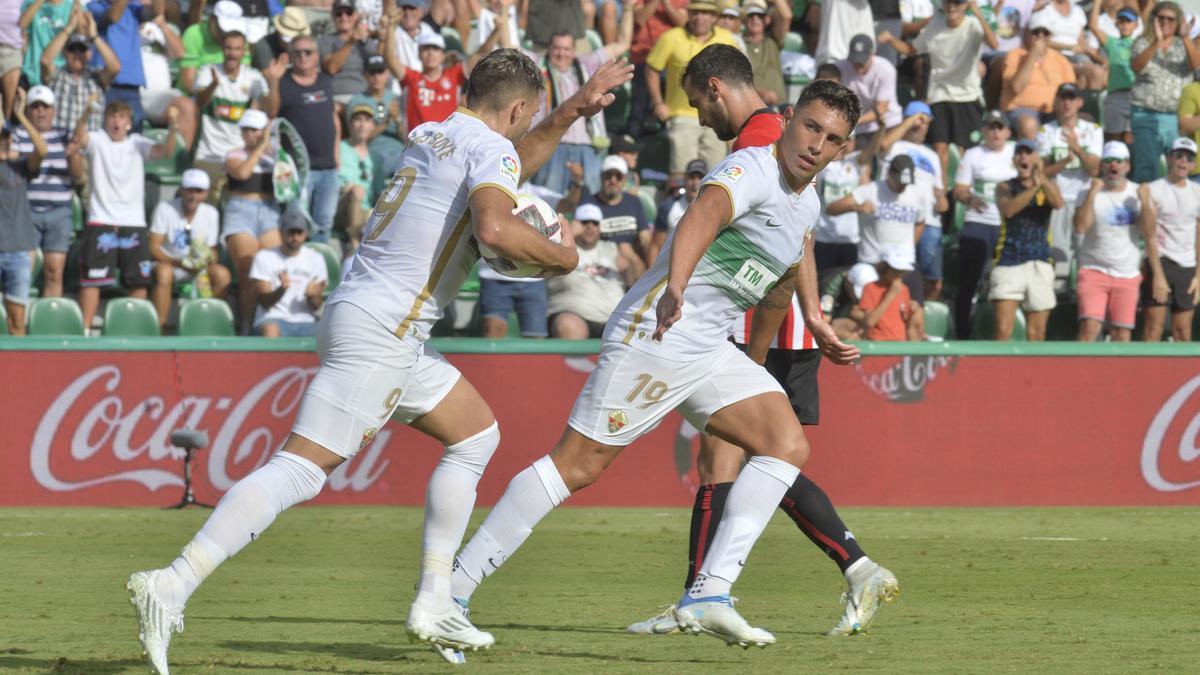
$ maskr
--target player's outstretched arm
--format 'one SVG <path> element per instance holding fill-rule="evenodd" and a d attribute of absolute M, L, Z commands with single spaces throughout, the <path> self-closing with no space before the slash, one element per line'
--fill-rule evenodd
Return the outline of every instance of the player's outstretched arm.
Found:
<path fill-rule="evenodd" d="M 580 90 L 557 107 L 535 128 L 528 133 L 516 146 L 523 170 L 522 183 L 537 172 L 553 153 L 559 144 L 562 136 L 577 119 L 597 114 L 616 99 L 610 91 L 632 79 L 633 66 L 623 58 L 603 63 Z"/>
<path fill-rule="evenodd" d="M 578 256 L 569 224 L 562 223 L 562 245 L 553 243 L 512 213 L 514 201 L 507 193 L 495 187 L 486 186 L 476 190 L 471 196 L 470 205 L 474 234 L 477 240 L 503 256 L 517 263 L 538 265 L 544 268 L 546 277 L 568 274 L 578 266 Z"/>
<path fill-rule="evenodd" d="M 720 228 L 732 221 L 733 206 L 727 189 L 705 185 L 678 223 L 672 244 L 667 286 L 656 307 L 657 325 L 652 338 L 660 341 L 665 333 L 680 318 L 683 304 L 683 293 L 698 262 L 715 238 Z"/>

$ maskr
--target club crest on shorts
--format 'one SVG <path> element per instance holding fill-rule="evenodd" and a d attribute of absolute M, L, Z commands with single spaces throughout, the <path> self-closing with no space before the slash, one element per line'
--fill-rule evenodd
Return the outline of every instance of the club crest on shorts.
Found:
<path fill-rule="evenodd" d="M 628 418 L 627 413 L 623 410 L 610 410 L 608 413 L 608 430 L 610 434 L 616 433 L 617 432 L 628 424 Z"/>
<path fill-rule="evenodd" d="M 369 445 L 376 435 L 378 431 L 378 427 L 369 427 L 364 430 L 360 443 L 359 448 L 360 451 L 364 449 Z"/>

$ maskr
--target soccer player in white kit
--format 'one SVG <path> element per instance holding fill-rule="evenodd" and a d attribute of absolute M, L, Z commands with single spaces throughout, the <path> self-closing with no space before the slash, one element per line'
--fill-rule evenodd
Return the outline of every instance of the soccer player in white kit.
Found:
<path fill-rule="evenodd" d="M 451 594 L 464 607 L 477 586 L 513 554 L 543 517 L 575 491 L 592 483 L 626 446 L 656 427 L 676 407 L 696 427 L 745 449 L 751 457 L 731 488 L 723 518 L 699 575 L 680 601 L 675 616 L 684 630 L 712 635 L 732 644 L 765 646 L 775 641 L 770 632 L 750 626 L 733 608 L 729 594 L 752 547 L 808 457 L 809 449 L 801 426 L 777 380 L 727 340 L 732 322 L 765 299 L 789 301 L 807 238 L 818 219 L 820 203 L 811 182 L 848 141 L 862 110 L 858 98 L 849 89 L 829 81 L 817 81 L 806 87 L 780 140 L 774 146 L 748 148 L 730 155 L 712 171 L 653 266 L 622 299 L 606 326 L 598 364 L 576 401 L 565 432 L 552 452 L 515 477 L 494 509 L 455 560 Z"/>
<path fill-rule="evenodd" d="M 206 523 L 168 568 L 133 573 L 127 586 L 139 617 L 141 643 L 155 672 L 168 673 L 167 652 L 172 634 L 182 630 L 182 612 L 187 599 L 217 566 L 259 536 L 284 509 L 317 496 L 328 474 L 367 445 L 391 417 L 444 443 L 446 452 L 430 478 L 426 499 L 421 580 L 406 626 L 411 637 L 430 643 L 447 660 L 462 659 L 458 650 L 488 648 L 495 640 L 471 624 L 449 593 L 451 565 L 474 505 L 477 483 L 500 438 L 492 410 L 460 373 L 424 342 L 478 259 L 480 242 L 511 261 L 541 265 L 549 276 L 572 272 L 579 261 L 568 228 L 564 228 L 562 245 L 555 245 L 513 214 L 520 177 L 536 172 L 553 151 L 565 130 L 579 117 L 594 115 L 615 98 L 609 91 L 631 78 L 632 67 L 618 61 L 603 65 L 586 84 L 533 131 L 526 134 L 543 96 L 541 69 L 518 50 L 494 50 L 475 66 L 467 86 L 469 109 L 461 108 L 443 122 L 422 124 L 411 132 L 397 171 L 365 224 L 363 241 L 342 283 L 330 297 L 318 329 L 317 346 L 321 365 L 305 393 L 292 433 L 279 453 L 228 491 Z"/>

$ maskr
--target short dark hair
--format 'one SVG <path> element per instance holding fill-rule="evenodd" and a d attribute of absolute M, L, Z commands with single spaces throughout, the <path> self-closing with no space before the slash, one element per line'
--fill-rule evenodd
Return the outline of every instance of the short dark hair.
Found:
<path fill-rule="evenodd" d="M 805 106 L 812 101 L 819 101 L 835 111 L 849 123 L 851 131 L 857 126 L 862 112 L 862 107 L 859 97 L 852 91 L 846 87 L 831 80 L 815 80 L 805 87 L 795 105 L 797 110 Z"/>
<path fill-rule="evenodd" d="M 840 82 L 841 78 L 841 72 L 836 63 L 825 63 L 817 68 L 814 80 L 831 80 Z"/>
<path fill-rule="evenodd" d="M 518 50 L 502 48 L 489 53 L 475 65 L 470 74 L 466 88 L 467 104 L 475 109 L 485 108 L 499 111 L 517 98 L 528 99 L 540 96 L 544 89 L 543 75 L 539 67 L 527 56 Z"/>
<path fill-rule="evenodd" d="M 753 70 L 750 60 L 739 50 L 731 45 L 715 44 L 704 48 L 687 64 L 681 77 L 681 83 L 685 88 L 698 89 L 704 88 L 709 79 L 715 77 L 730 86 L 753 86 Z"/>

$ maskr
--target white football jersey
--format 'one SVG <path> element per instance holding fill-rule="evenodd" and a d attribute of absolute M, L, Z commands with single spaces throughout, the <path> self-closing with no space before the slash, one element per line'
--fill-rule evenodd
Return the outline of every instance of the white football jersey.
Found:
<path fill-rule="evenodd" d="M 820 202 L 813 185 L 796 194 L 787 184 L 778 166 L 774 147 L 752 147 L 731 154 L 705 178 L 705 188 L 725 190 L 731 200 L 733 219 L 718 234 L 698 263 L 684 293 L 682 316 L 660 343 L 650 339 L 656 327 L 656 303 L 667 284 L 672 246 L 679 229 L 672 232 L 652 268 L 633 286 L 618 305 L 608 323 L 604 336 L 605 341 L 620 341 L 639 350 L 677 361 L 701 358 L 719 348 L 729 336 L 733 322 L 758 303 L 771 288 L 803 256 L 805 237 L 814 229 L 819 216 Z"/>
<path fill-rule="evenodd" d="M 483 187 L 496 187 L 514 199 L 521 174 L 520 160 L 511 141 L 493 131 L 467 110 L 461 108 L 444 121 L 421 124 L 410 133 L 396 173 L 382 193 L 364 227 L 361 244 L 342 280 L 326 303 L 348 302 L 362 309 L 401 336 L 409 335 L 424 340 L 479 258 L 478 245 L 472 233 L 469 199 L 472 192 Z"/>

